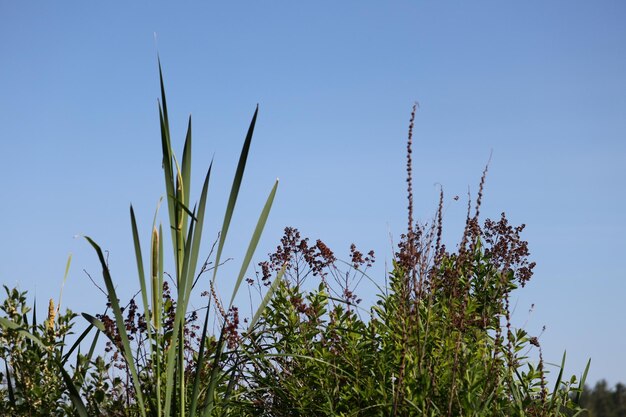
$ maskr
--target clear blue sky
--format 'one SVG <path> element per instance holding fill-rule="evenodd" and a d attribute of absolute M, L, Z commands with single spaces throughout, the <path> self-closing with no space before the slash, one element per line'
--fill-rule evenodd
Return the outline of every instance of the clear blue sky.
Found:
<path fill-rule="evenodd" d="M 567 348 L 569 373 L 581 373 L 588 357 L 593 358 L 590 380 L 626 381 L 626 301 L 626 232 L 624 183 L 626 179 L 626 3 L 619 1 L 430 2 L 316 1 L 177 2 L 140 1 L 111 4 L 77 1 L 56 2 L 0 0 L 0 188 L 3 194 L 0 221 L 0 282 L 29 291 L 43 304 L 58 294 L 68 253 L 74 257 L 63 303 L 76 311 L 99 312 L 105 301 L 81 270 L 86 269 L 101 282 L 95 254 L 78 235 L 90 235 L 110 252 L 110 264 L 122 294 L 131 295 L 137 287 L 127 206 L 134 204 L 146 240 L 156 204 L 163 192 L 157 110 L 158 86 L 154 32 L 164 66 L 172 126 L 181 149 L 187 114 L 193 114 L 195 147 L 194 172 L 198 181 L 215 154 L 215 168 L 205 249 L 218 229 L 242 140 L 256 103 L 260 104 L 259 120 L 227 255 L 240 260 L 262 204 L 276 176 L 282 181 L 256 262 L 276 245 L 285 225 L 295 226 L 312 239 L 321 238 L 345 258 L 350 243 L 377 251 L 379 264 L 371 273 L 382 283 L 391 252 L 389 232 L 396 237 L 405 230 L 404 151 L 410 106 L 419 100 L 415 136 L 415 189 L 417 218 L 429 221 L 436 207 L 439 182 L 447 195 L 446 227 L 450 246 L 460 237 L 468 185 L 474 192 L 483 168 L 493 150 L 482 214 L 494 218 L 505 210 L 513 223 L 526 223 L 532 256 L 538 264 L 533 281 L 514 297 L 516 323 L 536 335 L 546 326 L 540 339 L 546 360 L 557 363 Z M 228 276 L 223 276 L 221 291 L 227 295 Z"/>

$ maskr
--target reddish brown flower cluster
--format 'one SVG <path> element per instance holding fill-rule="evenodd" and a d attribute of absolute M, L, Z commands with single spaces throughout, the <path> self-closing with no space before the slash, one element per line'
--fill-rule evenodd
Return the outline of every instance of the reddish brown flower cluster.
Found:
<path fill-rule="evenodd" d="M 499 221 L 497 222 L 487 219 L 482 234 L 486 245 L 485 254 L 490 257 L 490 262 L 497 268 L 503 271 L 513 271 L 514 276 L 523 287 L 532 276 L 535 262 L 529 262 L 527 258 L 529 256 L 528 243 L 520 238 L 520 234 L 525 228 L 525 224 L 515 227 L 510 226 L 503 212 Z"/>
<path fill-rule="evenodd" d="M 373 250 L 370 250 L 366 256 L 363 255 L 363 253 L 357 250 L 354 242 L 350 247 L 351 259 L 353 267 L 356 269 L 364 265 L 367 267 L 371 267 L 375 260 L 375 255 Z"/>
<path fill-rule="evenodd" d="M 275 252 L 269 255 L 269 260 L 258 263 L 261 269 L 261 279 L 265 286 L 269 285 L 273 274 L 282 269 L 286 264 L 286 272 L 297 278 L 294 282 L 298 285 L 310 274 L 314 276 L 326 276 L 325 268 L 331 265 L 336 261 L 336 257 L 327 245 L 320 240 L 316 241 L 315 245 L 309 246 L 309 238 L 301 238 L 300 232 L 296 228 L 286 227 L 280 244 Z M 254 282 L 249 279 L 249 283 Z"/>
<path fill-rule="evenodd" d="M 138 307 L 133 297 L 126 306 L 120 308 L 122 313 L 125 313 L 124 322 L 125 329 L 130 342 L 134 342 L 139 350 L 142 349 L 143 343 L 148 339 L 147 332 L 147 323 L 144 314 L 138 313 Z M 115 320 L 106 313 L 95 315 L 104 325 L 105 329 L 105 333 L 109 339 L 105 346 L 105 353 L 112 353 L 112 361 L 117 369 L 126 369 L 126 364 L 122 355 L 123 347 L 120 333 L 118 329 Z M 198 332 L 200 328 L 197 322 L 198 316 L 196 311 L 192 311 L 185 319 L 184 338 L 183 342 L 186 357 L 191 360 L 195 347 L 200 343 L 200 336 Z M 168 334 L 172 332 L 175 322 L 176 302 L 172 299 L 168 282 L 163 282 L 163 310 L 157 320 L 161 320 L 164 334 Z M 106 309 L 111 308 L 111 303 L 109 302 Z M 159 315 L 159 311 L 155 313 Z"/>
<path fill-rule="evenodd" d="M 229 311 L 225 318 L 224 333 L 228 348 L 232 349 L 236 347 L 240 341 L 240 336 L 238 331 L 239 325 L 239 317 L 238 308 L 233 306 Z"/>

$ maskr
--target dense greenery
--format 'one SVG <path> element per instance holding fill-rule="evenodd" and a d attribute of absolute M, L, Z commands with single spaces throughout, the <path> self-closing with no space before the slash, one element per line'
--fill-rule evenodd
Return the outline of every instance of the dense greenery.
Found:
<path fill-rule="evenodd" d="M 460 242 L 450 251 L 442 241 L 443 191 L 434 220 L 426 225 L 413 221 L 412 163 L 411 159 L 413 111 L 407 149 L 408 225 L 395 254 L 392 269 L 384 283 L 366 273 L 375 260 L 374 252 L 362 253 L 352 244 L 348 261 L 342 263 L 320 239 L 313 244 L 293 228 L 287 228 L 279 246 L 260 267 L 257 278 L 244 278 L 277 191 L 275 183 L 260 216 L 229 299 L 221 300 L 215 287 L 222 251 L 242 180 L 257 115 L 253 117 L 245 139 L 218 241 L 204 264 L 198 262 L 210 174 L 208 169 L 198 205 L 190 206 L 191 146 L 191 121 L 186 137 L 180 165 L 172 152 L 163 79 L 160 110 L 161 140 L 174 271 L 164 272 L 163 227 L 155 221 L 151 231 L 148 267 L 144 270 L 143 255 L 133 209 L 130 214 L 139 281 L 138 299 L 121 305 L 105 258 L 96 241 L 86 237 L 101 263 L 109 303 L 101 313 L 83 314 L 89 326 L 68 345 L 78 315 L 51 302 L 47 319 L 38 324 L 34 308 L 30 309 L 25 293 L 7 288 L 0 318 L 0 354 L 4 367 L 0 376 L 0 415 L 24 416 L 336 416 L 581 416 L 579 405 L 585 377 L 565 379 L 559 374 L 555 387 L 548 387 L 538 339 L 511 325 L 509 304 L 510 294 L 531 279 L 533 267 L 526 242 L 521 237 L 524 226 L 512 227 L 506 218 L 481 222 L 479 216 L 486 170 L 482 176 L 475 204 L 468 203 L 466 226 Z M 263 296 L 255 316 L 242 320 L 233 300 L 244 279 Z M 365 307 L 354 290 L 362 279 L 370 279 L 380 288 L 376 304 Z M 199 312 L 188 309 L 192 291 L 199 290 L 208 302 Z M 535 365 L 524 356 L 532 348 L 538 350 L 540 360 Z M 99 335 L 107 337 L 105 352 L 96 352 Z M 208 330 L 211 319 L 221 324 L 214 335 Z M 205 272 L 212 276 L 210 280 L 197 280 Z"/>

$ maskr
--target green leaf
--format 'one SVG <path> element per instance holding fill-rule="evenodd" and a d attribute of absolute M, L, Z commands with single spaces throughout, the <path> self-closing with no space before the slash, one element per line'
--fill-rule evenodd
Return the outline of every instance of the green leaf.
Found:
<path fill-rule="evenodd" d="M 36 303 L 36 298 L 35 298 L 33 303 L 32 322 L 31 330 L 34 334 L 36 331 L 37 324 L 36 313 L 36 308 L 37 310 Z"/>
<path fill-rule="evenodd" d="M 181 274 L 181 280 L 178 287 L 178 298 L 176 306 L 173 331 L 170 342 L 170 347 L 167 353 L 166 366 L 166 388 L 165 404 L 164 408 L 166 417 L 169 416 L 172 400 L 174 384 L 174 375 L 176 354 L 181 355 L 182 349 L 182 341 L 179 341 L 179 332 L 184 323 L 184 317 L 186 313 L 188 299 L 186 299 L 187 287 L 192 285 L 192 279 L 189 279 L 185 276 L 188 269 L 187 265 L 189 257 L 190 245 L 186 245 L 185 252 L 182 257 L 183 261 L 183 270 Z M 193 235 L 194 223 L 192 222 L 189 227 L 188 241 L 191 241 Z"/>
<path fill-rule="evenodd" d="M 62 363 L 64 364 L 75 349 L 79 347 L 80 344 L 84 339 L 91 331 L 95 326 L 91 323 L 81 334 L 77 339 L 68 352 L 64 355 L 62 359 Z M 84 312 L 83 315 L 85 314 Z"/>
<path fill-rule="evenodd" d="M 181 169 L 181 175 L 184 193 L 183 204 L 188 207 L 190 199 L 192 155 L 191 151 L 192 149 L 192 131 L 191 116 L 189 116 L 186 137 L 184 145 Z M 182 227 L 184 231 L 187 227 L 187 219 L 184 219 Z"/>
<path fill-rule="evenodd" d="M 63 366 L 59 363 L 59 367 L 62 374 L 63 379 L 66 385 L 69 392 L 69 397 L 76 409 L 79 416 L 82 417 L 88 417 L 87 409 L 84 403 L 81 398 L 79 393 L 74 384 L 71 377 L 69 375 L 65 370 Z"/>
<path fill-rule="evenodd" d="M 198 358 L 196 366 L 196 371 L 192 393 L 190 407 L 190 415 L 195 417 L 199 398 L 200 375 L 199 371 L 203 368 L 205 361 L 205 343 L 207 336 L 208 323 L 211 303 L 211 298 L 209 297 L 205 313 L 205 317 L 202 331 L 200 340 L 200 344 L 198 352 Z"/>
<path fill-rule="evenodd" d="M 559 371 L 559 373 L 555 382 L 555 384 L 551 398 L 550 404 L 549 407 L 551 411 L 553 408 L 557 394 L 559 391 L 559 389 L 561 382 L 565 365 L 566 355 L 566 351 L 564 351 Z"/>
<path fill-rule="evenodd" d="M 196 229 L 194 233 L 190 255 L 191 257 L 189 261 L 191 267 L 189 272 L 192 277 L 195 276 L 195 270 L 198 262 L 199 252 L 201 244 L 201 238 L 203 229 L 205 212 L 207 197 L 213 162 L 212 160 L 211 162 L 204 181 L 199 203 L 196 221 Z"/>
<path fill-rule="evenodd" d="M 583 391 L 590 366 L 591 363 L 591 359 L 589 359 L 586 366 L 580 381 L 579 384 L 579 388 L 578 392 L 576 396 L 576 404 L 580 404 L 580 401 Z"/>
<path fill-rule="evenodd" d="M 142 392 L 134 362 L 133 356 L 124 321 L 110 273 L 101 249 L 90 237 L 85 236 L 86 240 L 90 243 L 95 250 L 97 254 L 103 270 L 103 275 L 108 297 L 112 307 L 115 318 L 117 328 L 122 342 L 123 350 L 123 355 L 128 365 L 132 378 L 133 383 L 136 393 L 138 403 L 142 416 L 146 417 L 146 413 L 143 398 Z"/>
<path fill-rule="evenodd" d="M 216 276 L 221 257 L 221 255 L 232 217 L 244 173 L 250 146 L 258 113 L 258 105 L 257 105 L 244 142 L 232 186 L 221 230 L 220 238 L 217 250 L 214 272 L 212 281 L 215 281 Z"/>
<path fill-rule="evenodd" d="M 268 290 L 250 322 L 248 328 L 248 333 L 251 331 L 258 321 L 263 313 L 264 310 L 270 301 L 278 285 L 282 279 L 288 265 L 286 261 L 274 280 Z"/>
<path fill-rule="evenodd" d="M 22 327 L 10 320 L 0 316 L 0 325 L 8 329 L 16 330 L 17 331 L 32 341 L 36 344 L 43 349 L 47 348 L 45 344 L 36 336 L 31 333 L 26 329 Z"/>
<path fill-rule="evenodd" d="M 105 333 L 105 328 L 104 323 L 100 320 L 86 313 L 81 313 L 81 314 L 91 325 L 95 327 L 100 331 L 104 333 Z"/>
<path fill-rule="evenodd" d="M 238 276 L 230 300 L 228 310 L 232 307 L 234 300 L 246 272 L 248 268 L 261 236 L 271 209 L 279 181 L 277 179 L 267 199 L 264 207 L 259 218 L 251 239 Z"/>
<path fill-rule="evenodd" d="M 136 220 L 133 208 L 131 204 L 130 209 L 131 225 L 134 245 L 135 255 L 137 266 L 140 288 L 144 310 L 144 315 L 147 323 L 151 323 L 151 316 L 150 307 L 148 299 L 148 293 L 146 283 L 144 267 L 139 236 Z M 150 325 L 147 326 L 148 337 L 150 341 L 150 345 L 152 345 L 152 333 Z"/>

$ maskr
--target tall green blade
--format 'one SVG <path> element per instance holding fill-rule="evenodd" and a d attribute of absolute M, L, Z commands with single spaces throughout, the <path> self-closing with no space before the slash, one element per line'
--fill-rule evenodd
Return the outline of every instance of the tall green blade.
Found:
<path fill-rule="evenodd" d="M 169 219 L 172 226 L 176 224 L 175 213 L 175 187 L 174 183 L 171 147 L 169 137 L 169 133 L 166 129 L 167 122 L 164 118 L 163 110 L 161 106 L 159 106 L 162 142 L 163 164 L 164 176 Z M 171 229 L 173 242 L 175 241 L 175 230 Z M 174 255 L 176 255 L 176 249 L 174 246 Z"/>
<path fill-rule="evenodd" d="M 178 298 L 175 313 L 174 325 L 166 361 L 166 391 L 164 411 L 166 417 L 169 416 L 172 400 L 174 384 L 174 376 L 176 353 L 180 354 L 183 348 L 182 345 L 183 341 L 179 339 L 179 331 L 184 322 L 184 316 L 187 310 L 186 287 L 192 285 L 192 279 L 180 279 L 178 291 Z M 195 222 L 192 222 L 189 227 L 188 241 L 191 241 Z M 182 259 L 189 259 L 190 244 L 188 245 Z M 181 385 L 184 382 L 180 381 Z"/>
<path fill-rule="evenodd" d="M 217 382 L 219 369 L 219 365 L 222 355 L 223 351 L 225 328 L 225 324 L 221 327 L 220 337 L 216 346 L 215 354 L 213 362 L 211 374 L 209 378 L 207 391 L 206 394 L 207 399 L 205 407 L 201 415 L 204 417 L 209 417 L 214 408 L 214 399 L 215 391 L 217 386 Z"/>
<path fill-rule="evenodd" d="M 81 398 L 79 393 L 74 384 L 71 377 L 69 375 L 65 370 L 61 364 L 59 364 L 63 379 L 67 387 L 69 394 L 70 399 L 75 407 L 77 412 L 80 417 L 88 417 L 88 413 L 85 405 Z"/>
<path fill-rule="evenodd" d="M 181 175 L 184 193 L 183 204 L 187 207 L 189 207 L 190 203 L 191 175 L 192 157 L 191 149 L 192 151 L 192 131 L 191 116 L 189 116 L 186 137 L 183 150 L 183 154 L 181 168 Z M 186 230 L 188 225 L 187 218 L 184 218 L 182 229 Z"/>
<path fill-rule="evenodd" d="M 192 245 L 190 255 L 190 269 L 189 273 L 193 279 L 195 275 L 195 271 L 198 263 L 199 249 L 200 251 L 202 233 L 204 222 L 204 218 L 209 185 L 213 162 L 212 160 L 211 162 L 204 181 L 197 213 L 195 230 L 193 238 L 191 242 Z"/>
<path fill-rule="evenodd" d="M 74 343 L 69 350 L 63 357 L 62 359 L 62 363 L 64 364 L 72 353 L 78 348 L 80 344 L 91 331 L 94 327 L 94 325 L 90 324 L 81 334 Z"/>
<path fill-rule="evenodd" d="M 136 220 L 133 208 L 131 204 L 130 209 L 131 225 L 135 252 L 135 256 L 137 264 L 138 275 L 142 300 L 144 308 L 144 315 L 147 323 L 151 323 L 151 315 L 149 305 L 147 288 L 146 284 L 144 268 L 140 242 Z M 152 333 L 150 325 L 147 326 L 148 335 L 151 345 L 152 337 Z"/>
<path fill-rule="evenodd" d="M 589 359 L 586 366 L 580 381 L 579 384 L 579 389 L 576 395 L 576 404 L 580 404 L 580 400 L 582 395 L 586 380 L 590 366 L 591 362 L 591 359 Z"/>
<path fill-rule="evenodd" d="M 250 242 L 248 248 L 241 266 L 241 268 L 233 290 L 228 309 L 231 308 L 241 283 L 248 268 L 261 236 L 271 209 L 279 181 L 277 179 L 267 199 L 264 207 L 259 218 Z"/>
<path fill-rule="evenodd" d="M 161 101 L 159 105 L 159 111 L 161 131 L 161 137 L 164 175 L 165 179 L 166 193 L 170 223 L 173 227 L 176 223 L 176 219 L 175 212 L 176 208 L 174 202 L 176 193 L 175 189 L 173 163 L 172 164 L 173 154 L 171 146 L 169 123 L 166 98 L 162 68 L 159 59 L 159 75 L 161 95 Z M 176 231 L 172 229 L 172 241 L 176 243 Z M 174 254 L 176 258 L 176 247 L 174 247 Z"/>
<path fill-rule="evenodd" d="M 100 320 L 86 313 L 82 313 L 81 315 L 93 326 L 100 331 L 104 333 L 106 333 L 106 331 L 104 323 Z"/>
<path fill-rule="evenodd" d="M 261 317 L 265 309 L 272 297 L 278 285 L 282 279 L 286 270 L 287 266 L 287 262 L 285 262 L 274 280 L 268 290 L 250 322 L 248 328 L 248 333 L 252 330 Z"/>
<path fill-rule="evenodd" d="M 215 281 L 222 251 L 236 203 L 245 168 L 251 142 L 258 113 L 258 105 L 257 105 L 246 136 L 239 160 L 235 176 L 233 182 L 226 210 L 217 251 L 216 256 L 214 272 L 212 281 Z"/>
<path fill-rule="evenodd" d="M 166 122 L 166 127 L 168 132 L 169 132 L 169 128 L 168 117 L 167 107 L 165 95 L 165 91 L 163 77 L 162 66 L 160 61 L 160 57 L 157 57 L 159 70 L 160 87 L 161 91 L 162 103 L 164 119 Z"/>
<path fill-rule="evenodd" d="M 36 306 L 36 298 L 35 298 L 33 303 L 32 322 L 31 330 L 34 334 L 36 331 L 37 324 L 36 311 L 37 307 Z"/>
<path fill-rule="evenodd" d="M 136 393 L 137 399 L 142 416 L 146 417 L 146 415 L 142 392 L 134 362 L 133 356 L 124 321 L 110 273 L 101 249 L 90 237 L 85 236 L 86 240 L 90 243 L 95 250 L 97 254 L 103 270 L 103 276 L 109 300 L 111 304 L 114 314 L 117 328 L 121 338 L 124 352 L 123 353 L 132 376 L 133 383 Z"/>
<path fill-rule="evenodd" d="M 190 406 L 190 416 L 195 416 L 199 398 L 199 392 L 200 380 L 201 376 L 200 373 L 203 368 L 205 361 L 205 344 L 207 333 L 209 316 L 211 304 L 211 298 L 209 297 L 205 313 L 205 317 L 203 325 L 198 353 L 198 358 L 196 366 L 196 373 L 194 381 Z"/>
<path fill-rule="evenodd" d="M 551 398 L 550 402 L 550 406 L 549 407 L 551 411 L 553 407 L 559 390 L 558 389 L 561 383 L 562 378 L 565 365 L 566 357 L 566 351 L 564 351 L 561 364 L 559 371 L 559 373 L 555 382 L 555 384 Z"/>

